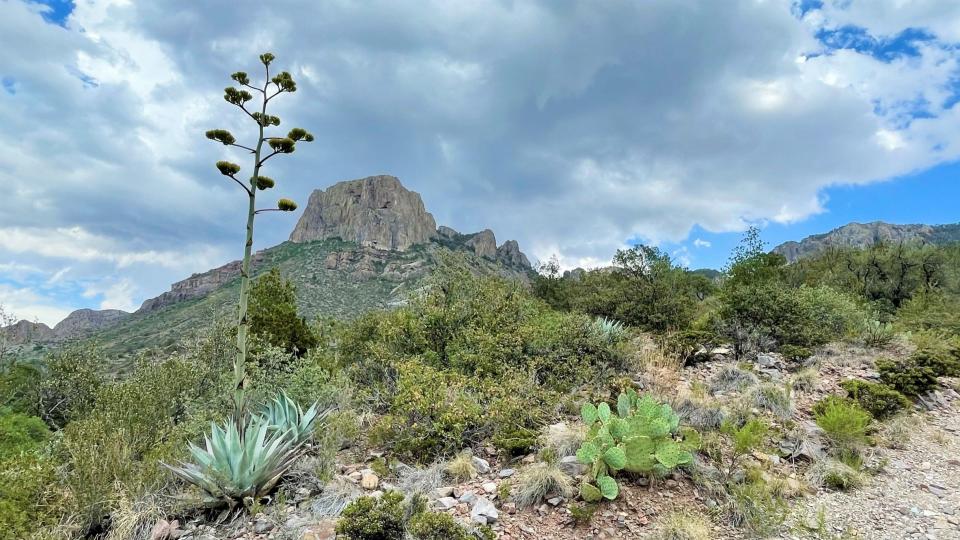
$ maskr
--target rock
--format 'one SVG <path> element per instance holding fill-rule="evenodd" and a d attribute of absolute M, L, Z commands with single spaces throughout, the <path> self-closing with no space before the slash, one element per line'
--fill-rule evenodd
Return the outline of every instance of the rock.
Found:
<path fill-rule="evenodd" d="M 452 497 L 443 497 L 436 500 L 436 506 L 441 509 L 444 510 L 450 509 L 456 507 L 458 503 L 458 501 Z"/>
<path fill-rule="evenodd" d="M 256 520 L 253 526 L 253 532 L 257 534 L 264 534 L 269 532 L 274 529 L 274 524 L 266 520 Z"/>
<path fill-rule="evenodd" d="M 454 491 L 454 486 L 446 486 L 444 487 L 436 488 L 434 491 L 435 496 L 438 498 L 449 497 L 453 495 Z"/>
<path fill-rule="evenodd" d="M 486 474 L 490 472 L 490 467 L 489 462 L 481 458 L 473 456 L 472 461 L 474 467 L 479 474 Z"/>
<path fill-rule="evenodd" d="M 36 323 L 25 320 L 21 320 L 12 325 L 0 328 L 0 332 L 5 336 L 10 345 L 15 345 L 51 341 L 54 337 L 54 331 L 50 327 L 43 323 Z"/>
<path fill-rule="evenodd" d="M 586 466 L 580 463 L 575 456 L 565 456 L 559 460 L 558 467 L 564 472 L 573 477 L 581 476 L 586 470 Z"/>
<path fill-rule="evenodd" d="M 460 233 L 452 228 L 447 226 L 438 226 L 437 233 L 439 237 L 453 240 L 460 236 Z"/>
<path fill-rule="evenodd" d="M 171 524 L 167 521 L 161 518 L 154 526 L 151 530 L 150 536 L 150 540 L 166 540 L 169 538 L 171 530 Z"/>
<path fill-rule="evenodd" d="M 324 190 L 316 190 L 310 195 L 306 209 L 289 237 L 291 242 L 304 242 L 332 238 L 336 238 L 383 250 L 405 251 L 414 245 L 427 243 L 438 234 L 433 216 L 427 212 L 419 194 L 408 190 L 393 176 L 382 175 L 338 183 Z"/>
<path fill-rule="evenodd" d="M 756 359 L 756 363 L 763 368 L 772 368 L 776 366 L 777 360 L 775 357 L 769 354 L 758 354 Z"/>
<path fill-rule="evenodd" d="M 494 482 L 488 482 L 483 484 L 482 485 L 482 489 L 488 494 L 492 494 L 496 492 L 497 490 L 497 484 Z"/>
<path fill-rule="evenodd" d="M 371 472 L 362 474 L 360 482 L 361 487 L 367 490 L 375 490 L 379 485 L 380 480 L 378 476 Z"/>
<path fill-rule="evenodd" d="M 483 497 L 478 497 L 473 506 L 470 515 L 472 521 L 482 524 L 489 524 L 497 521 L 499 517 L 498 511 L 491 501 Z"/>
<path fill-rule="evenodd" d="M 496 240 L 493 232 L 489 228 L 474 234 L 464 243 L 475 252 L 479 256 L 494 260 L 497 258 L 497 251 Z"/>
<path fill-rule="evenodd" d="M 468 504 L 472 506 L 476 502 L 478 498 L 476 494 L 472 491 L 467 491 L 461 495 L 458 500 L 460 502 Z"/>
<path fill-rule="evenodd" d="M 563 502 L 563 498 L 561 497 L 553 497 L 548 499 L 547 498 L 547 503 L 555 507 L 559 505 L 559 504 Z"/>
<path fill-rule="evenodd" d="M 359 483 L 362 479 L 363 475 L 364 474 L 358 471 L 353 471 L 346 475 L 347 479 L 354 483 Z"/>
<path fill-rule="evenodd" d="M 709 353 L 712 356 L 728 356 L 732 354 L 732 350 L 727 347 L 717 347 L 712 349 Z"/>
<path fill-rule="evenodd" d="M 928 242 L 936 244 L 954 241 L 956 233 L 951 230 L 949 225 L 892 224 L 877 221 L 868 223 L 850 223 L 824 234 L 819 234 L 807 237 L 800 241 L 789 241 L 774 247 L 773 252 L 784 256 L 791 263 L 801 258 L 818 254 L 830 248 L 845 247 L 863 248 L 880 242 L 891 245 L 916 242 Z"/>
<path fill-rule="evenodd" d="M 505 468 L 507 469 L 502 469 L 499 473 L 499 477 L 502 478 L 507 478 L 511 477 L 515 474 L 515 470 L 511 468 Z"/>
<path fill-rule="evenodd" d="M 517 241 L 513 240 L 508 240 L 496 250 L 496 259 L 501 262 L 507 265 L 528 268 L 532 268 L 528 258 L 520 250 Z"/>
<path fill-rule="evenodd" d="M 335 540 L 336 536 L 335 527 L 335 520 L 331 519 L 327 519 L 319 522 L 317 524 L 307 527 L 302 534 L 301 540 Z"/>

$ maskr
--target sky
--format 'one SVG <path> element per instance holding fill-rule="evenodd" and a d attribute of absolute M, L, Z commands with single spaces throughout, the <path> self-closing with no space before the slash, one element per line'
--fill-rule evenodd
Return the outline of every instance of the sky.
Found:
<path fill-rule="evenodd" d="M 491 227 L 499 240 L 516 239 L 534 262 L 556 256 L 564 267 L 607 265 L 616 249 L 638 243 L 659 245 L 687 267 L 721 267 L 745 228 L 757 224 L 771 246 L 851 222 L 944 223 L 958 222 L 960 131 L 960 2 L 949 0 L 770 0 L 516 1 L 393 0 L 304 2 L 76 0 L 0 0 L 0 305 L 22 318 L 54 324 L 76 308 L 132 310 L 185 277 L 236 259 L 242 252 L 245 194 L 214 170 L 216 160 L 246 157 L 202 137 L 205 130 L 226 127 L 243 143 L 251 137 L 250 122 L 221 98 L 234 70 L 259 77 L 257 55 L 270 50 L 298 82 L 298 91 L 275 100 L 281 133 L 296 125 L 314 132 L 316 142 L 270 161 L 267 172 L 278 184 L 269 194 L 305 202 L 310 192 L 343 180 L 390 173 L 421 195 L 438 222 L 466 233 Z M 261 215 L 254 245 L 259 250 L 286 240 L 298 213 Z"/>

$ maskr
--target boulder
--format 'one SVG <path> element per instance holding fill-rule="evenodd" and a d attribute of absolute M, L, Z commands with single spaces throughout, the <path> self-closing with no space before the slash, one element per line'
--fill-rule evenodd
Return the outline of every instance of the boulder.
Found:
<path fill-rule="evenodd" d="M 496 522 L 499 517 L 498 511 L 492 502 L 484 497 L 478 497 L 472 507 L 470 515 L 472 521 L 481 524 L 490 524 Z"/>
<path fill-rule="evenodd" d="M 414 245 L 427 243 L 438 234 L 434 217 L 426 210 L 419 194 L 408 190 L 394 176 L 382 175 L 338 183 L 325 190 L 316 190 L 310 195 L 306 209 L 289 237 L 291 242 L 305 242 L 333 238 L 339 238 L 365 246 L 383 250 L 405 251 Z"/>

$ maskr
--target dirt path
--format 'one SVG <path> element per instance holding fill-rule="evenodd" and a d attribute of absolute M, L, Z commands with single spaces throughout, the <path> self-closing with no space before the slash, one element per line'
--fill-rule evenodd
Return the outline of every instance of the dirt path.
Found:
<path fill-rule="evenodd" d="M 909 440 L 903 442 L 904 449 L 881 449 L 879 458 L 889 460 L 884 471 L 870 479 L 862 488 L 849 492 L 826 492 L 798 501 L 793 518 L 793 532 L 780 536 L 784 538 L 851 538 L 884 540 L 909 539 L 941 540 L 960 539 L 960 406 L 955 400 L 953 407 L 911 416 L 912 423 L 917 429 Z M 822 515 L 826 535 L 804 529 L 803 523 L 817 527 L 818 515 Z"/>

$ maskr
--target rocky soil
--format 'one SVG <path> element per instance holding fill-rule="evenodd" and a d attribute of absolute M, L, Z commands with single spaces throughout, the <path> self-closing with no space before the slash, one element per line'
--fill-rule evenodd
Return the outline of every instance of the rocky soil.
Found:
<path fill-rule="evenodd" d="M 901 430 L 887 430 L 877 435 L 878 444 L 864 462 L 876 472 L 866 475 L 865 486 L 848 492 L 818 491 L 805 485 L 803 473 L 808 463 L 806 456 L 787 457 L 783 446 L 773 454 L 755 452 L 750 458 L 767 472 L 785 480 L 798 497 L 791 499 L 792 511 L 784 524 L 770 539 L 912 539 L 935 540 L 960 539 L 960 394 L 947 387 L 899 422 Z M 659 538 L 663 517 L 678 510 L 702 516 L 711 524 L 710 539 L 741 539 L 750 537 L 725 519 L 710 495 L 687 475 L 678 474 L 652 483 L 644 479 L 621 478 L 620 498 L 600 505 L 588 524 L 578 523 L 574 516 L 580 502 L 555 494 L 530 508 L 519 508 L 512 499 L 502 500 L 505 484 L 514 484 L 520 471 L 536 461 L 534 454 L 505 460 L 491 448 L 484 448 L 472 460 L 478 474 L 468 482 L 454 483 L 436 476 L 426 491 L 434 510 L 448 512 L 466 524 L 488 524 L 503 540 Z M 381 479 L 373 470 L 383 453 L 356 454 L 349 450 L 338 457 L 339 475 L 321 491 L 320 486 L 300 486 L 284 505 L 275 505 L 253 518 L 218 526 L 206 525 L 199 519 L 192 523 L 159 523 L 155 540 L 178 538 L 186 540 L 243 539 L 258 540 L 333 540 L 335 521 L 330 509 L 362 494 L 375 496 L 404 485 L 400 478 Z M 794 392 L 795 411 L 792 422 L 811 430 L 810 406 L 825 395 L 839 393 L 839 383 L 847 378 L 876 379 L 873 363 L 878 351 L 848 346 L 833 346 L 820 350 L 816 359 L 819 377 L 813 388 Z M 727 351 L 717 350 L 710 361 L 656 375 L 647 388 L 656 391 L 658 386 L 671 388 L 678 400 L 696 394 L 722 366 L 734 364 Z M 797 370 L 775 355 L 755 359 L 753 368 L 763 381 L 787 382 Z M 576 478 L 581 470 L 574 457 L 560 459 L 559 467 Z M 721 392 L 710 397 L 717 402 L 738 398 Z M 908 352 L 894 348 L 883 353 L 892 356 Z"/>

